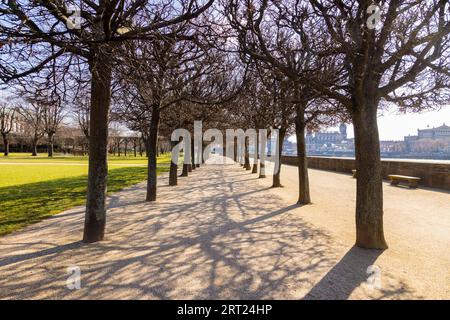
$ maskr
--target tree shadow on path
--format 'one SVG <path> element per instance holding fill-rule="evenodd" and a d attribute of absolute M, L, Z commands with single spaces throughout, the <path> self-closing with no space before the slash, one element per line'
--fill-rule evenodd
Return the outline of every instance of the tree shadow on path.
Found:
<path fill-rule="evenodd" d="M 368 250 L 359 248 L 354 245 L 342 258 L 309 292 L 304 298 L 309 300 L 324 299 L 341 300 L 348 299 L 353 291 L 365 282 L 366 282 L 369 276 L 367 269 L 374 264 L 377 259 L 383 252 L 382 250 Z"/>

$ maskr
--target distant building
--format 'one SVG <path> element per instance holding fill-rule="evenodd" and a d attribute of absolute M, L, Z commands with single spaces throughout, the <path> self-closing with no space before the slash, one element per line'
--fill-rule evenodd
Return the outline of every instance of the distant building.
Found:
<path fill-rule="evenodd" d="M 283 146 L 283 154 L 290 155 L 294 155 L 297 153 L 296 144 L 288 140 L 288 138 L 287 137 L 284 141 Z"/>
<path fill-rule="evenodd" d="M 341 124 L 339 130 L 340 131 L 324 132 L 319 132 L 313 133 L 309 132 L 306 136 L 306 143 L 309 144 L 327 145 L 341 143 L 347 140 L 347 127 L 345 124 Z"/>
<path fill-rule="evenodd" d="M 405 151 L 405 145 L 404 141 L 398 141 L 393 140 L 389 141 L 380 141 L 380 150 L 383 154 L 396 153 L 404 153 Z"/>
<path fill-rule="evenodd" d="M 418 135 L 414 136 L 405 136 L 405 142 L 418 141 L 416 140 L 427 139 L 439 140 L 442 139 L 450 139 L 450 126 L 448 126 L 444 123 L 442 126 L 435 128 L 422 129 L 418 129 Z"/>
<path fill-rule="evenodd" d="M 433 128 L 419 129 L 417 135 L 404 137 L 404 141 L 380 141 L 380 148 L 381 156 L 387 158 L 405 158 L 428 159 L 437 159 L 450 160 L 450 127 L 444 124 L 442 126 Z M 347 126 L 343 124 L 339 127 L 339 131 L 323 132 L 308 132 L 306 135 L 306 142 L 307 154 L 311 156 L 337 156 L 354 157 L 355 153 L 354 139 L 347 138 Z M 296 154 L 295 145 L 287 143 L 284 149 L 285 154 Z"/>
<path fill-rule="evenodd" d="M 450 127 L 444 124 L 442 126 L 435 128 L 430 129 L 418 130 L 418 138 L 421 139 L 449 139 L 450 137 Z"/>
<path fill-rule="evenodd" d="M 448 154 L 450 149 L 450 127 L 444 123 L 442 126 L 436 128 L 418 129 L 418 134 L 413 136 L 409 135 L 404 138 L 407 153 L 408 152 L 423 155 L 429 155 L 433 153 Z"/>
<path fill-rule="evenodd" d="M 343 155 L 348 156 L 354 153 L 354 139 L 348 139 L 347 130 L 347 125 L 343 123 L 339 126 L 339 131 L 312 132 L 308 132 L 306 136 L 307 153 L 311 155 Z"/>

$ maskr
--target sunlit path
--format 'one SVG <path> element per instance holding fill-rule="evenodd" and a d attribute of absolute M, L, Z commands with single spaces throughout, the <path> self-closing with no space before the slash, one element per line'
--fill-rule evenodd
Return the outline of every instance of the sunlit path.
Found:
<path fill-rule="evenodd" d="M 450 194 L 426 190 L 409 190 L 385 187 L 386 199 L 386 232 L 391 248 L 384 252 L 353 248 L 354 179 L 347 175 L 311 170 L 313 205 L 305 207 L 295 205 L 296 189 L 295 185 L 296 167 L 284 167 L 282 177 L 283 189 L 270 189 L 271 179 L 259 179 L 235 164 L 222 165 L 210 164 L 193 171 L 188 178 L 178 178 L 179 186 L 167 187 L 167 177 L 160 178 L 159 197 L 157 203 L 146 203 L 144 183 L 128 189 L 109 198 L 108 222 L 105 241 L 88 245 L 79 242 L 83 229 L 83 208 L 75 208 L 0 239 L 0 298 L 126 299 L 197 298 L 225 299 L 230 298 L 243 299 L 284 298 L 289 299 L 316 298 L 320 299 L 335 298 L 449 298 L 450 281 L 446 267 L 450 261 L 444 242 L 449 243 L 447 234 L 450 218 L 445 212 Z M 67 267 L 79 266 L 81 270 L 81 290 L 70 290 L 66 287 Z M 367 268 L 374 264 L 381 268 L 381 288 L 367 284 Z M 428 207 L 428 212 L 414 208 L 417 200 Z"/>

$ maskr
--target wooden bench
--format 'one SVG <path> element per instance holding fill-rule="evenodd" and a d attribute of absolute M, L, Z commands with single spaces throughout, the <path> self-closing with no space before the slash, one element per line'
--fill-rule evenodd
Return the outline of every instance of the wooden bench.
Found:
<path fill-rule="evenodd" d="M 397 175 L 388 175 L 388 177 L 390 180 L 391 185 L 395 186 L 399 184 L 401 182 L 408 182 L 410 188 L 417 188 L 418 186 L 418 184 L 421 179 L 418 177 L 407 176 Z"/>
<path fill-rule="evenodd" d="M 352 170 L 353 178 L 357 178 L 357 170 L 355 169 Z"/>

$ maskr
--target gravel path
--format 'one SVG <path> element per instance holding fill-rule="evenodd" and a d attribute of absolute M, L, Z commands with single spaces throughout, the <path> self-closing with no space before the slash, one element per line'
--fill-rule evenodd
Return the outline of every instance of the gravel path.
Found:
<path fill-rule="evenodd" d="M 106 240 L 95 244 L 80 243 L 83 224 L 83 208 L 74 208 L 0 239 L 0 298 L 5 299 L 228 299 L 303 299 L 363 299 L 450 298 L 449 265 L 450 193 L 427 190 L 410 190 L 386 186 L 386 233 L 390 249 L 383 252 L 354 248 L 354 180 L 348 175 L 311 170 L 313 205 L 304 207 L 294 205 L 296 197 L 296 168 L 284 166 L 282 173 L 283 189 L 270 189 L 270 179 L 261 179 L 234 165 L 206 165 L 195 171 L 187 178 L 179 178 L 179 186 L 167 187 L 167 176 L 160 177 L 159 200 L 155 203 L 146 203 L 144 183 L 110 196 Z M 81 289 L 71 291 L 66 287 L 67 267 L 79 266 L 81 273 Z M 372 277 L 366 272 L 368 267 L 376 271 Z"/>

